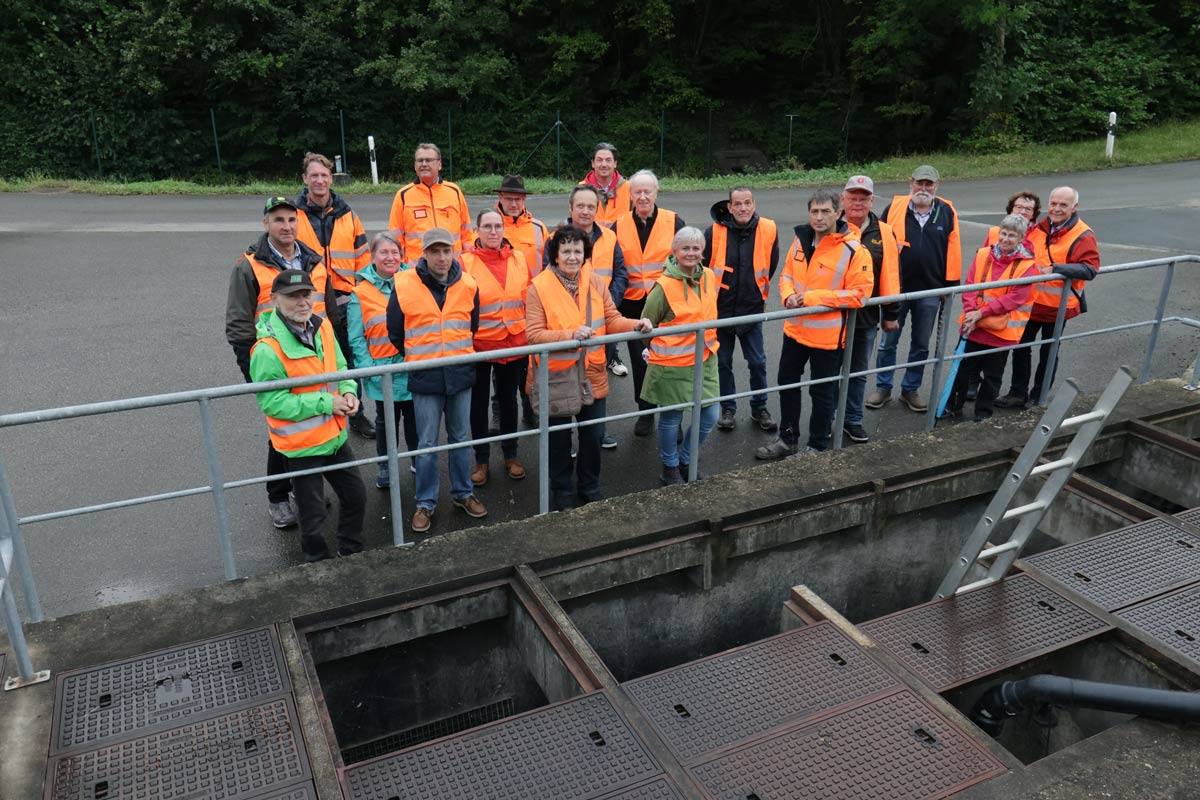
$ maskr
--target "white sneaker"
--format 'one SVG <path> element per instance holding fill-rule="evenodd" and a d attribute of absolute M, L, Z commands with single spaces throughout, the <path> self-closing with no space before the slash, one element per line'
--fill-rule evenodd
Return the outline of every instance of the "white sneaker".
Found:
<path fill-rule="evenodd" d="M 619 357 L 610 360 L 607 366 L 610 372 L 614 375 L 622 378 L 628 374 L 628 370 Z"/>

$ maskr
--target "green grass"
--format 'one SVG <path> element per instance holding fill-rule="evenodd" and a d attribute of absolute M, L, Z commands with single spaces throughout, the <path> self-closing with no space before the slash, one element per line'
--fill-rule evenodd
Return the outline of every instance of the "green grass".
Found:
<path fill-rule="evenodd" d="M 849 174 L 866 173 L 878 181 L 905 181 L 915 165 L 928 162 L 938 167 L 943 180 L 1062 173 L 1200 159 L 1200 120 L 1185 122 L 1167 123 L 1118 136 L 1113 160 L 1104 157 L 1104 137 L 1069 144 L 1029 145 L 1010 152 L 987 154 L 954 152 L 920 153 L 873 162 L 810 170 L 795 170 L 698 178 L 663 175 L 662 191 L 726 190 L 744 182 L 758 188 L 783 188 L 840 184 Z M 261 181 L 227 184 L 205 184 L 179 180 L 141 181 L 58 179 L 36 173 L 17 178 L 0 178 L 0 192 L 40 192 L 63 191 L 107 195 L 213 195 L 244 194 L 265 196 L 273 194 L 290 195 L 296 191 L 295 181 Z M 497 174 L 459 179 L 459 184 L 468 195 L 493 194 L 501 179 Z M 526 178 L 527 189 L 536 194 L 566 193 L 574 185 L 572 181 L 549 178 Z M 360 180 L 337 189 L 344 194 L 392 194 L 398 187 L 397 183 L 374 185 Z"/>

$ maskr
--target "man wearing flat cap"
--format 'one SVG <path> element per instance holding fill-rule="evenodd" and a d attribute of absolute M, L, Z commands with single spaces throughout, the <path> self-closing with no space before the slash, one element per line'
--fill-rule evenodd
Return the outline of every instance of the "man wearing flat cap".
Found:
<path fill-rule="evenodd" d="M 505 175 L 498 190 L 498 200 L 496 206 L 504 221 L 504 236 L 514 248 L 525 256 L 525 261 L 530 271 L 530 278 L 534 277 L 541 268 L 545 243 L 548 236 L 547 226 L 541 221 L 531 215 L 526 206 L 527 191 L 521 175 L 509 174 Z"/>
<path fill-rule="evenodd" d="M 270 296 L 273 307 L 260 314 L 256 326 L 258 337 L 250 356 L 250 376 L 255 383 L 343 372 L 347 365 L 328 320 L 313 314 L 317 290 L 308 272 L 295 269 L 281 270 L 272 281 Z M 287 458 L 289 472 L 343 464 L 354 461 L 346 431 L 348 418 L 358 411 L 357 383 L 351 379 L 258 392 L 257 400 L 266 417 L 272 447 Z M 332 556 L 322 533 L 327 514 L 323 484 L 328 481 L 338 499 L 337 555 L 349 555 L 361 551 L 366 495 L 357 467 L 343 467 L 332 471 L 292 478 L 298 513 L 302 549 L 307 562 L 321 561 Z"/>
<path fill-rule="evenodd" d="M 297 269 L 308 274 L 314 288 L 312 314 L 325 318 L 325 297 L 327 290 L 327 269 L 320 254 L 298 240 L 298 211 L 294 201 L 285 196 L 268 197 L 264 205 L 262 224 L 265 231 L 255 244 L 248 247 L 232 269 L 228 290 L 226 317 L 226 337 L 234 351 L 237 363 L 246 381 L 250 381 L 250 356 L 257 337 L 256 322 L 262 313 L 272 309 L 271 287 L 276 276 L 285 269 Z M 290 502 L 291 481 L 284 479 L 266 482 L 269 517 L 276 528 L 289 528 L 298 523 Z M 271 446 L 268 453 L 267 475 L 277 475 L 288 471 L 286 458 Z"/>

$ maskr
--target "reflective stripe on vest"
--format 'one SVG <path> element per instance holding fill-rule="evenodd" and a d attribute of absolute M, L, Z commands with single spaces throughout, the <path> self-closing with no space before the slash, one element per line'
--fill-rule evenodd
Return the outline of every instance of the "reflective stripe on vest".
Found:
<path fill-rule="evenodd" d="M 753 265 L 755 280 L 764 301 L 768 299 L 770 280 L 770 261 L 771 251 L 777 235 L 777 226 L 775 221 L 760 216 L 755 238 L 753 257 Z M 727 265 L 728 228 L 720 224 L 714 224 L 712 230 L 711 257 L 710 267 L 720 278 L 720 289 L 727 290 L 731 288 L 731 281 L 727 281 L 726 276 L 733 272 L 734 268 Z"/>
<path fill-rule="evenodd" d="M 369 263 L 369 247 L 365 244 L 355 248 L 356 231 L 355 216 L 352 211 L 335 219 L 327 247 L 321 242 L 306 212 L 300 209 L 297 214 L 297 239 L 323 256 L 333 289 L 346 293 L 352 291 L 357 282 L 357 272 Z"/>
<path fill-rule="evenodd" d="M 518 253 L 513 250 L 506 262 L 505 285 L 501 286 L 485 262 L 474 252 L 462 255 L 463 270 L 471 275 L 478 285 L 480 301 L 480 312 L 479 327 L 474 337 L 481 341 L 503 341 L 510 335 L 515 336 L 524 333 L 526 326 L 524 296 L 529 283 L 528 271 Z"/>
<path fill-rule="evenodd" d="M 280 270 L 272 265 L 264 264 L 247 252 L 244 256 L 254 272 L 259 288 L 255 312 L 255 321 L 265 311 L 274 309 L 274 304 L 271 298 L 271 287 Z M 314 267 L 309 274 L 316 290 L 310 295 L 313 302 L 313 314 L 323 319 L 327 316 L 324 291 L 327 284 L 327 273 L 323 263 Z"/>
<path fill-rule="evenodd" d="M 396 275 L 394 291 L 404 316 L 405 360 L 418 361 L 474 353 L 471 321 L 477 285 L 473 277 L 465 273 L 454 283 L 447 288 L 446 297 L 441 309 L 416 270 L 412 269 Z"/>
<path fill-rule="evenodd" d="M 1031 298 L 1027 303 L 1005 314 L 1006 326 L 1000 329 L 983 329 L 997 337 L 1007 341 L 1016 342 L 1020 340 L 1030 317 L 1033 303 Z M 971 272 L 970 283 L 991 282 L 991 247 L 984 247 L 977 252 Z M 1034 259 L 1014 259 L 998 280 L 1002 281 L 1024 276 L 1036 267 Z M 977 292 L 979 308 L 989 302 L 1021 287 L 998 287 Z M 965 313 L 960 314 L 959 325 L 963 324 Z"/>
<path fill-rule="evenodd" d="M 816 277 L 820 269 L 815 271 L 805 257 L 804 275 L 793 276 L 793 283 L 797 292 L 802 295 L 809 290 L 830 289 L 842 286 L 849 265 L 860 244 L 857 240 L 843 240 L 838 246 L 841 251 L 828 285 L 808 285 L 795 279 L 808 280 L 809 276 Z M 784 324 L 785 334 L 790 330 L 801 328 L 811 330 L 824 330 L 841 328 L 845 322 L 843 312 L 825 312 L 786 319 Z M 795 252 L 803 258 L 803 249 L 798 239 L 794 244 Z M 847 296 L 854 295 L 851 291 L 837 289 L 838 293 Z"/>
<path fill-rule="evenodd" d="M 456 257 L 462 253 L 464 241 L 468 241 L 472 227 L 469 222 L 462 222 L 468 215 L 465 197 L 457 185 L 440 179 L 430 187 L 418 181 L 407 184 L 399 190 L 393 202 L 389 223 L 395 226 L 390 230 L 403 244 L 402 256 L 405 262 L 416 263 L 423 254 L 423 236 L 425 231 L 435 227 L 444 228 L 456 237 L 454 252 Z"/>
<path fill-rule="evenodd" d="M 363 335 L 372 358 L 381 359 L 391 358 L 398 354 L 398 350 L 391 342 L 387 332 L 386 319 L 386 310 L 388 299 L 373 283 L 365 280 L 354 288 L 354 293 L 358 298 L 362 314 Z"/>
<path fill-rule="evenodd" d="M 1070 254 L 1076 242 L 1084 235 L 1092 230 L 1088 225 L 1078 218 L 1075 224 L 1069 229 L 1061 233 L 1055 241 L 1050 242 L 1048 234 L 1040 229 L 1035 229 L 1030 236 L 1036 246 L 1040 245 L 1045 250 L 1048 264 L 1038 263 L 1039 272 L 1043 274 L 1051 274 L 1054 264 L 1069 263 Z M 1065 281 L 1058 280 L 1034 284 L 1031 301 L 1035 304 L 1057 308 L 1060 304 Z M 1085 281 L 1072 279 L 1070 286 L 1074 291 L 1068 294 L 1067 305 L 1068 311 L 1077 311 L 1080 305 L 1075 293 L 1083 290 Z"/>
<path fill-rule="evenodd" d="M 605 335 L 606 325 L 604 298 L 593 282 L 591 269 L 585 265 L 579 273 L 579 285 L 581 289 L 576 298 L 572 297 L 552 270 L 545 270 L 534 279 L 532 285 L 536 287 L 546 315 L 546 328 L 550 330 L 573 331 L 585 323 L 587 296 L 591 296 L 591 313 L 586 322 L 593 330 L 595 336 Z M 549 355 L 549 370 L 554 371 L 569 369 L 578 362 L 580 350 L 552 351 Z M 598 367 L 607 363 L 603 345 L 582 348 L 582 352 L 586 352 L 588 363 Z M 540 363 L 538 355 L 533 355 L 533 365 Z M 587 295 L 581 290 L 587 286 Z"/>
<path fill-rule="evenodd" d="M 616 224 L 616 235 L 623 252 L 628 276 L 628 283 L 624 299 L 636 300 L 644 298 L 657 281 L 668 257 L 671 253 L 671 244 L 675 233 L 676 213 L 659 208 L 644 251 L 641 245 L 633 212 L 620 217 Z"/>
<path fill-rule="evenodd" d="M 714 274 L 705 268 L 700 279 L 699 294 L 687 286 L 684 281 L 664 275 L 657 281 L 674 315 L 672 321 L 661 323 L 662 328 L 717 320 L 717 293 Z M 675 334 L 666 333 L 653 337 L 649 347 L 649 363 L 663 366 L 693 366 L 695 362 L 696 332 Z M 713 353 L 717 352 L 719 346 L 714 328 L 704 330 L 704 362 Z"/>
<path fill-rule="evenodd" d="M 293 453 L 324 444 L 336 438 L 346 426 L 346 417 L 329 414 L 321 414 L 301 420 L 289 420 L 267 416 L 269 437 L 274 448 L 281 453 Z M 284 368 L 288 379 L 337 372 L 336 345 L 331 326 L 327 321 L 321 320 L 317 334 L 320 340 L 321 354 L 319 358 L 316 353 L 297 359 L 288 358 L 277 339 L 271 336 L 259 339 L 254 346 L 268 346 L 273 350 Z M 334 395 L 338 395 L 338 383 L 331 382 L 290 388 L 290 392 L 297 395 L 322 391 Z"/>

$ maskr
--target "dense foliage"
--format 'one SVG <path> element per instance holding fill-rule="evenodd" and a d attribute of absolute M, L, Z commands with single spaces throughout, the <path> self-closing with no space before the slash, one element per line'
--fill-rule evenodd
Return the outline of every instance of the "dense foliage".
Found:
<path fill-rule="evenodd" d="M 6 152 L 3 174 L 95 175 L 98 155 L 105 173 L 136 177 L 215 177 L 214 119 L 226 176 L 293 174 L 305 149 L 341 152 L 339 113 L 343 114 L 351 170 L 366 173 L 365 136 L 375 135 L 384 176 L 400 179 L 411 169 L 410 150 L 417 141 L 452 142 L 453 171 L 460 175 L 522 167 L 527 174 L 554 174 L 556 140 L 561 142 L 564 174 L 578 174 L 587 162 L 581 151 L 601 137 L 621 145 L 623 168 L 659 165 L 660 125 L 666 121 L 661 157 L 668 171 L 696 174 L 733 164 L 770 165 L 791 160 L 813 166 L 952 145 L 992 152 L 1028 141 L 1061 141 L 1103 132 L 1107 111 L 1116 110 L 1124 127 L 1200 111 L 1199 1 L 1094 0 L 1083 4 L 1061 0 L 903 0 L 728 3 L 711 0 L 407 0 L 13 0 L 0 36 L 4 83 L 0 91 L 0 144 Z M 560 114 L 563 124 L 523 166 Z"/>

